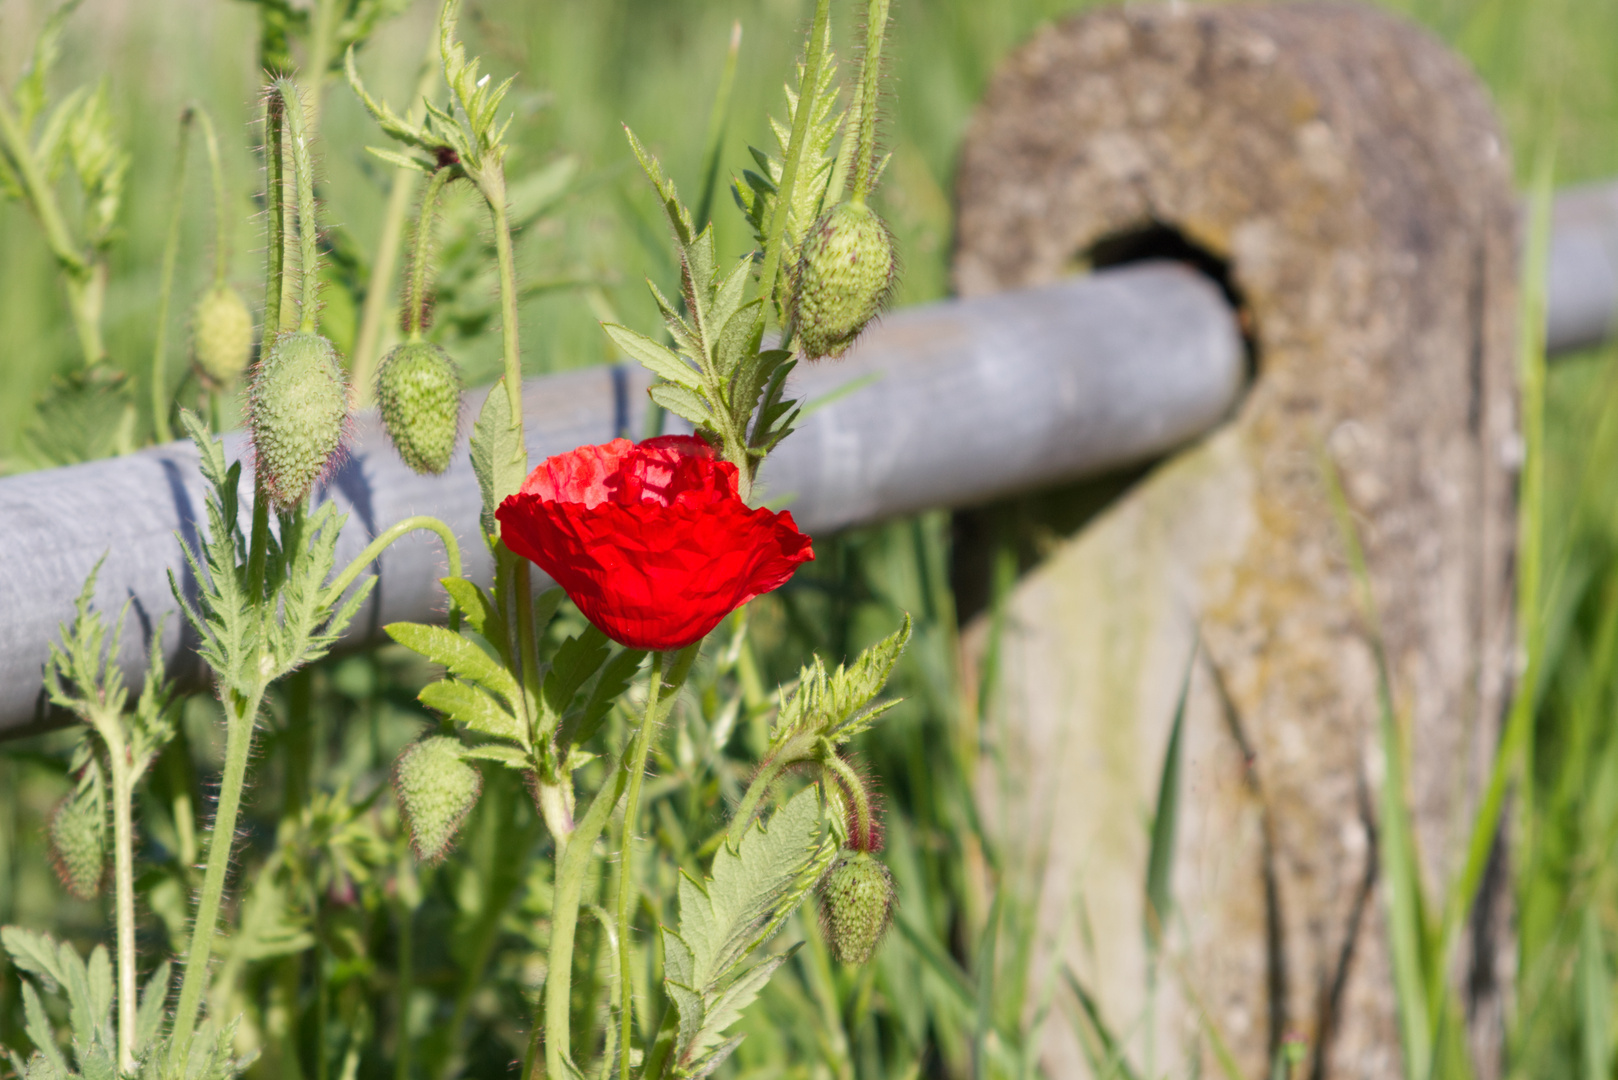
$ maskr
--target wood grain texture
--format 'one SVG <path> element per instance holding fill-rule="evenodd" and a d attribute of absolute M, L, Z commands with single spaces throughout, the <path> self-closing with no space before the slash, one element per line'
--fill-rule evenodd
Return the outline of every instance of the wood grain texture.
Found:
<path fill-rule="evenodd" d="M 1269 1055 L 1285 1031 L 1309 1040 L 1315 1077 L 1397 1076 L 1400 1054 L 1375 857 L 1374 796 L 1381 782 L 1374 665 L 1323 478 L 1327 455 L 1339 469 L 1366 548 L 1412 763 L 1410 792 L 1429 897 L 1452 877 L 1499 725 L 1509 674 L 1516 430 L 1514 373 L 1517 217 L 1506 150 L 1484 90 L 1460 61 L 1417 27 L 1363 6 L 1313 3 L 1267 7 L 1140 7 L 1101 11 L 1047 29 L 1005 62 L 973 122 L 960 163 L 955 284 L 965 297 L 1047 282 L 1081 268 L 1085 254 L 1147 229 L 1168 229 L 1227 263 L 1253 341 L 1257 377 L 1232 422 L 1153 472 L 1019 584 L 1008 601 L 995 720 L 1012 776 L 985 778 L 985 800 L 1043 889 L 1042 924 L 1141 1055 L 1145 954 L 1141 926 L 1148 816 L 1180 676 L 1198 626 L 1205 646 L 1192 684 L 1184 810 L 1173 882 L 1178 903 L 1154 1026 L 1157 1062 L 1177 1076 L 1200 1054 L 1203 1076 L 1218 1071 L 1197 1033 L 1199 1001 L 1251 1076 L 1267 1075 Z M 1492 896 L 1464 967 L 1476 1064 L 1488 1076 L 1497 1066 L 1507 956 L 1502 896 Z M 1045 1045 L 1052 1076 L 1083 1075 L 1073 1031 L 1057 1023 Z"/>

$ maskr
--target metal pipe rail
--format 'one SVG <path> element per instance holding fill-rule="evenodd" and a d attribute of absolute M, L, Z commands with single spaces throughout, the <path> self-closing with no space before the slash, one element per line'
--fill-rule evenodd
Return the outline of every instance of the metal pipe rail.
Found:
<path fill-rule="evenodd" d="M 1235 314 L 1214 282 L 1180 263 L 1138 263 L 1039 289 L 907 309 L 887 317 L 842 361 L 807 366 L 796 378 L 796 392 L 812 404 L 798 431 L 767 461 L 761 478 L 768 501 L 791 510 L 800 526 L 813 535 L 934 507 L 957 507 L 1149 461 L 1211 429 L 1234 409 L 1246 380 L 1245 349 Z M 23 734 L 53 723 L 39 677 L 48 650 L 91 568 L 104 557 L 96 603 L 109 614 L 132 602 L 120 654 L 127 676 L 137 679 L 149 636 L 173 607 L 166 572 L 183 568 L 179 544 L 195 541 L 205 497 L 193 446 L 176 442 L 121 458 L 0 479 L 0 738 Z M 350 515 L 337 551 L 340 566 L 393 522 L 416 513 L 438 516 L 457 531 L 470 577 L 487 582 L 492 564 L 477 537 L 479 493 L 464 451 L 443 477 L 417 477 L 393 453 L 373 412 L 356 419 L 344 460 L 320 491 Z M 1606 340 L 1618 310 L 1618 184 L 1569 191 L 1558 200 L 1550 266 L 1547 348 L 1555 354 Z M 528 381 L 524 393 L 532 460 L 641 429 L 647 379 L 638 367 L 595 368 Z M 344 638 L 350 648 L 377 640 L 384 623 L 441 614 L 443 555 L 436 538 L 419 532 L 396 543 L 378 560 L 376 592 Z M 163 648 L 172 671 L 194 686 L 201 678 L 189 634 L 172 615 L 163 625 Z M 227 454 L 245 457 L 245 438 L 226 435 Z M 467 413 L 482 402 L 481 391 L 468 395 Z"/>

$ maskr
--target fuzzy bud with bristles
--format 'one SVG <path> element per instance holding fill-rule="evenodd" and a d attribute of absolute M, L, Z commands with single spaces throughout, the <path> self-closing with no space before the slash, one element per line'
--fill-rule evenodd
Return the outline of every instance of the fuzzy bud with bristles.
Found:
<path fill-rule="evenodd" d="M 463 759 L 461 742 L 449 736 L 431 736 L 407 747 L 397 761 L 394 772 L 395 788 L 405 815 L 413 847 L 419 860 L 435 863 L 446 855 L 458 831 L 481 793 L 481 776 L 476 768 Z"/>
<path fill-rule="evenodd" d="M 377 376 L 377 397 L 386 430 L 403 460 L 418 474 L 440 474 L 448 467 L 458 437 L 461 385 L 458 368 L 441 346 L 420 340 L 397 345 L 382 361 Z"/>
<path fill-rule="evenodd" d="M 811 228 L 803 243 L 795 283 L 794 314 L 799 346 L 809 359 L 841 355 L 890 299 L 897 273 L 895 248 L 890 232 L 882 219 L 862 203 L 845 203 L 825 212 Z"/>
<path fill-rule="evenodd" d="M 866 963 L 874 953 L 891 922 L 895 895 L 891 872 L 867 851 L 842 851 L 821 887 L 823 922 L 834 954 L 841 963 L 858 966 Z"/>
<path fill-rule="evenodd" d="M 325 472 L 342 439 L 348 399 L 343 372 L 332 344 L 316 332 L 300 331 L 277 336 L 256 369 L 250 397 L 248 422 L 254 447 L 256 475 L 273 502 L 282 509 L 296 506 L 306 498 L 312 486 Z"/>
<path fill-rule="evenodd" d="M 248 365 L 252 350 L 253 322 L 248 306 L 238 291 L 228 285 L 220 284 L 211 288 L 199 298 L 192 315 L 193 354 L 197 368 L 208 382 L 218 387 L 228 387 L 236 382 Z"/>
<path fill-rule="evenodd" d="M 103 801 L 95 789 L 79 787 L 58 804 L 49 821 L 49 839 L 54 864 L 61 883 L 70 894 L 81 900 L 90 900 L 99 893 L 104 877 L 106 854 L 106 825 Z"/>

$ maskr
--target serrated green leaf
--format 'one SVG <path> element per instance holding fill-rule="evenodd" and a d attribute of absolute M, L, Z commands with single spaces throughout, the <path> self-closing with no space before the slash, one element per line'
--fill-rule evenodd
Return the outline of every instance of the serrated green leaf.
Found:
<path fill-rule="evenodd" d="M 517 771 L 527 771 L 532 768 L 532 763 L 528 755 L 511 747 L 498 744 L 483 744 L 467 748 L 462 751 L 462 758 L 486 760 Z"/>
<path fill-rule="evenodd" d="M 685 419 L 700 428 L 715 430 L 718 425 L 706 400 L 699 394 L 683 387 L 663 382 L 650 388 L 649 395 L 652 400 L 667 410 Z"/>
<path fill-rule="evenodd" d="M 503 651 L 507 635 L 505 622 L 486 592 L 473 582 L 463 577 L 447 577 L 440 580 L 446 591 L 466 619 L 467 625 L 497 649 Z"/>
<path fill-rule="evenodd" d="M 624 649 L 607 663 L 580 712 L 566 721 L 559 730 L 557 740 L 560 747 L 583 745 L 596 735 L 613 705 L 627 689 L 646 654 L 644 650 Z"/>
<path fill-rule="evenodd" d="M 435 171 L 433 165 L 420 159 L 388 149 L 368 146 L 366 152 L 384 162 L 399 168 L 407 169 L 429 176 Z"/>
<path fill-rule="evenodd" d="M 722 378 L 728 379 L 741 368 L 742 364 L 757 353 L 764 327 L 761 299 L 756 299 L 743 305 L 732 314 L 719 333 L 715 345 L 714 366 Z"/>
<path fill-rule="evenodd" d="M 40 978 L 48 991 L 54 991 L 68 981 L 67 974 L 60 964 L 59 945 L 51 935 L 16 926 L 0 927 L 0 941 L 17 967 Z"/>
<path fill-rule="evenodd" d="M 513 423 L 502 377 L 491 389 L 481 409 L 470 439 L 471 458 L 482 496 L 482 521 L 485 534 L 495 535 L 498 527 L 494 513 L 502 501 L 519 490 L 527 474 L 527 456 L 519 427 Z"/>
<path fill-rule="evenodd" d="M 641 334 L 617 324 L 603 323 L 603 328 L 612 341 L 627 355 L 634 359 L 654 375 L 692 390 L 699 390 L 701 386 L 699 373 L 672 351 Z"/>
<path fill-rule="evenodd" d="M 557 722 L 568 710 L 578 692 L 606 661 L 610 650 L 610 641 L 602 631 L 590 623 L 581 634 L 568 638 L 558 649 L 542 685 L 542 701 L 551 723 Z"/>
<path fill-rule="evenodd" d="M 428 707 L 443 714 L 477 732 L 526 744 L 525 732 L 518 719 L 483 690 L 469 683 L 449 680 L 440 680 L 426 686 L 418 695 L 418 700 Z"/>
<path fill-rule="evenodd" d="M 874 720 L 898 702 L 892 700 L 873 705 L 872 701 L 883 689 L 907 643 L 911 632 L 911 621 L 907 614 L 901 629 L 863 652 L 854 664 L 828 672 L 821 658 L 816 656 L 811 664 L 802 669 L 797 687 L 781 708 L 771 739 L 772 750 L 799 734 L 811 733 L 839 745 L 867 729 Z"/>
<path fill-rule="evenodd" d="M 805 788 L 764 823 L 755 821 L 737 845 L 722 844 L 714 859 L 710 877 L 703 885 L 683 874 L 679 886 L 680 915 L 678 932 L 664 928 L 665 981 L 679 1014 L 680 1032 L 675 1051 L 678 1068 L 688 1071 L 719 1051 L 724 1027 L 733 1022 L 774 970 L 771 960 L 738 975 L 737 969 L 779 926 L 819 878 L 835 852 L 824 824 L 818 789 Z"/>
<path fill-rule="evenodd" d="M 24 981 L 22 987 L 24 1002 L 24 1031 L 35 1046 L 38 1055 L 42 1055 L 46 1062 L 61 1076 L 67 1076 L 70 1072 L 56 1044 L 56 1039 L 41 999 L 31 983 Z"/>
<path fill-rule="evenodd" d="M 473 642 L 442 627 L 411 623 L 394 623 L 384 627 L 385 632 L 397 642 L 436 663 L 443 665 L 450 673 L 463 680 L 475 682 L 505 698 L 506 703 L 514 709 L 521 700 L 521 693 L 515 680 L 507 670 L 498 664 Z"/>
<path fill-rule="evenodd" d="M 134 1051 L 140 1056 L 157 1036 L 164 1018 L 171 972 L 171 963 L 165 959 L 147 981 L 141 995 L 138 1007 Z"/>

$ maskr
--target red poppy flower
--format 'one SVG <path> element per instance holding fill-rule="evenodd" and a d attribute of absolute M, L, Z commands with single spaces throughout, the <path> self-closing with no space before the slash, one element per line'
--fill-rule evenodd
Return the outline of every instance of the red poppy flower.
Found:
<path fill-rule="evenodd" d="M 790 514 L 749 508 L 737 493 L 737 469 L 698 436 L 666 436 L 635 444 L 624 438 L 551 457 L 532 471 L 519 493 L 505 499 L 495 513 L 507 548 L 535 563 L 563 588 L 590 620 L 611 638 L 634 649 L 663 650 L 678 649 L 701 639 L 729 613 L 752 598 L 781 586 L 801 562 L 813 559 L 810 538 L 799 532 Z"/>

